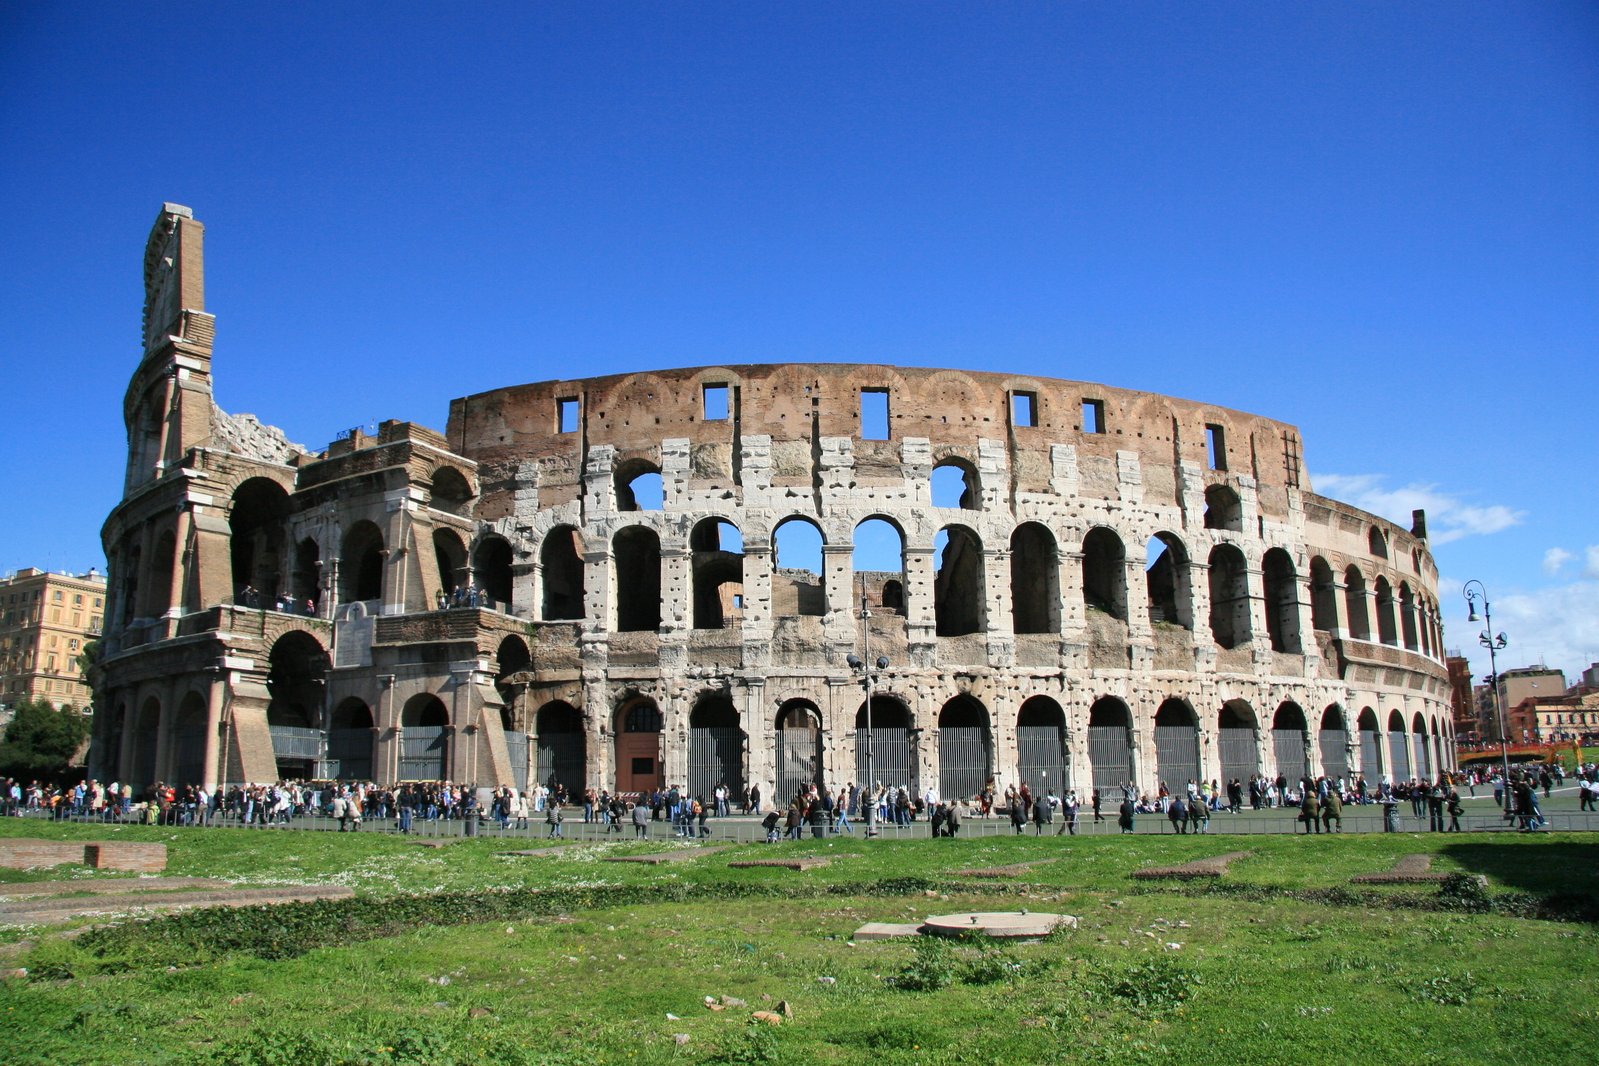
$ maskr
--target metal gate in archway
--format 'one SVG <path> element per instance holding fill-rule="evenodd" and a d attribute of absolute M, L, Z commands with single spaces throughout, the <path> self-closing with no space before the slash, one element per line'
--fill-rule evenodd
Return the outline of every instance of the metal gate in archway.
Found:
<path fill-rule="evenodd" d="M 1388 735 L 1391 775 L 1395 783 L 1410 780 L 1412 773 L 1405 732 L 1401 730 L 1390 730 Z"/>
<path fill-rule="evenodd" d="M 403 729 L 399 773 L 399 779 L 404 780 L 429 781 L 442 780 L 448 778 L 447 759 L 447 726 L 408 726 Z"/>
<path fill-rule="evenodd" d="M 802 790 L 808 790 L 811 785 L 822 786 L 822 736 L 820 725 L 812 715 L 803 711 L 791 711 L 783 720 L 777 730 L 777 758 L 775 794 L 770 798 L 777 807 L 785 805 Z"/>
<path fill-rule="evenodd" d="M 1308 752 L 1304 731 L 1298 728 L 1272 729 L 1273 752 L 1278 776 L 1287 778 L 1291 785 L 1297 786 L 1300 778 L 1308 774 L 1309 768 Z"/>
<path fill-rule="evenodd" d="M 943 800 L 970 800 L 979 794 L 991 775 L 992 747 L 989 731 L 985 726 L 944 726 L 939 729 L 939 791 Z"/>
<path fill-rule="evenodd" d="M 1218 731 L 1218 747 L 1224 784 L 1237 780 L 1246 784 L 1259 773 L 1257 737 L 1255 728 L 1246 726 L 1222 726 Z"/>
<path fill-rule="evenodd" d="M 699 726 L 690 728 L 689 776 L 688 785 L 690 794 L 708 804 L 712 803 L 714 790 L 718 784 L 725 785 L 734 796 L 740 794 L 744 786 L 743 759 L 743 730 L 737 727 L 719 726 L 711 727 Z"/>
<path fill-rule="evenodd" d="M 1189 780 L 1200 781 L 1202 776 L 1199 760 L 1199 743 L 1197 729 L 1191 724 L 1156 726 L 1154 730 L 1157 760 L 1157 774 L 1174 795 L 1181 793 Z"/>
<path fill-rule="evenodd" d="M 1092 773 L 1093 787 L 1099 789 L 1103 795 L 1119 794 L 1124 786 L 1133 779 L 1129 733 L 1125 725 L 1088 726 L 1089 753 Z"/>
<path fill-rule="evenodd" d="M 905 787 L 912 792 L 916 791 L 909 729 L 904 727 L 877 727 L 870 732 L 873 756 L 870 775 L 867 766 L 867 734 L 864 728 L 857 729 L 855 767 L 856 779 L 863 787 L 874 787 L 877 782 L 891 788 Z"/>
<path fill-rule="evenodd" d="M 513 776 L 514 787 L 519 791 L 525 791 L 528 785 L 529 759 L 529 739 L 526 733 L 506 730 L 504 736 L 508 758 Z"/>
<path fill-rule="evenodd" d="M 569 795 L 581 795 L 585 774 L 584 738 L 582 732 L 546 730 L 538 734 L 536 740 L 534 782 L 552 789 L 558 784 L 565 787 Z"/>
<path fill-rule="evenodd" d="M 373 780 L 372 757 L 374 734 L 371 727 L 358 728 L 337 728 L 328 730 L 327 755 L 325 767 L 326 776 L 332 780 L 359 781 Z"/>
<path fill-rule="evenodd" d="M 173 760 L 174 768 L 173 779 L 180 784 L 201 784 L 206 773 L 205 756 L 207 733 L 205 718 L 201 718 L 196 722 L 186 722 L 173 732 Z"/>
<path fill-rule="evenodd" d="M 1318 741 L 1323 775 L 1335 781 L 1344 778 L 1348 772 L 1347 754 L 1348 750 L 1348 731 L 1341 729 L 1322 729 L 1319 733 Z"/>
<path fill-rule="evenodd" d="M 1381 772 L 1380 745 L 1379 733 L 1374 729 L 1360 729 L 1359 736 L 1361 759 L 1361 774 L 1373 782 Z"/>
<path fill-rule="evenodd" d="M 1423 733 L 1413 733 L 1415 741 L 1414 746 L 1416 753 L 1417 777 L 1423 781 L 1431 781 L 1433 777 L 1431 762 L 1431 755 L 1427 735 Z"/>
<path fill-rule="evenodd" d="M 1061 796 L 1071 785 L 1064 726 L 1058 725 L 1017 726 L 1018 761 L 1018 780 L 1042 793 L 1053 787 Z"/>

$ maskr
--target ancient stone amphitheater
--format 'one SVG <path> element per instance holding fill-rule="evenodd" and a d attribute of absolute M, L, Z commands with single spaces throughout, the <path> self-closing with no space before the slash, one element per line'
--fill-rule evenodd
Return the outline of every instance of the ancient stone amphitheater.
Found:
<path fill-rule="evenodd" d="M 213 325 L 203 301 L 202 227 L 184 207 L 165 205 L 147 245 L 144 356 L 126 395 L 129 454 L 125 494 L 103 528 L 112 582 L 92 768 L 103 780 L 219 782 L 298 777 L 618 788 L 759 784 L 767 797 L 813 782 L 877 781 L 970 796 L 990 778 L 1054 789 L 1300 774 L 1426 776 L 1453 762 L 1434 565 L 1420 512 L 1409 529 L 1312 492 L 1294 426 L 1220 407 L 1096 384 L 1008 374 L 844 364 L 699 367 L 519 385 L 451 401 L 445 432 L 391 421 L 308 452 L 252 418 L 221 413 L 210 396 Z"/>

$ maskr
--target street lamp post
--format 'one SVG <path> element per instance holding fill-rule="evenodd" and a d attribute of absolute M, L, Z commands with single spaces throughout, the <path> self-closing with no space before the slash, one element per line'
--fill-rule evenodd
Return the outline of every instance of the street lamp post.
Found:
<path fill-rule="evenodd" d="M 1506 647 L 1508 642 L 1505 633 L 1494 635 L 1491 618 L 1491 609 L 1485 587 L 1480 580 L 1472 579 L 1466 582 L 1462 591 L 1469 605 L 1468 622 L 1478 622 L 1477 603 L 1481 601 L 1485 628 L 1479 636 L 1479 643 L 1488 649 L 1490 657 L 1490 681 L 1495 712 L 1501 737 L 1503 800 L 1505 810 L 1510 810 L 1512 803 L 1508 757 L 1508 726 L 1499 689 L 1499 678 L 1496 661 L 1496 652 Z"/>
<path fill-rule="evenodd" d="M 875 782 L 873 763 L 872 707 L 875 681 L 875 670 L 885 670 L 890 663 L 886 656 L 879 656 L 873 663 L 869 648 L 869 613 L 863 576 L 859 617 L 861 621 L 861 655 L 847 654 L 846 661 L 852 670 L 863 677 L 865 696 L 866 779 L 863 790 L 866 796 L 866 834 L 868 838 L 877 836 Z"/>

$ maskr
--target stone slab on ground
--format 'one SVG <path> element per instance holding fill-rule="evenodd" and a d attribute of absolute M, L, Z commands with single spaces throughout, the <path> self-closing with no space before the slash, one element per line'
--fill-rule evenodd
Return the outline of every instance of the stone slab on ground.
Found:
<path fill-rule="evenodd" d="M 720 846 L 683 848 L 667 852 L 643 854 L 637 855 L 607 856 L 601 861 L 612 862 L 630 862 L 654 865 L 676 862 L 691 861 L 725 849 L 725 845 Z"/>
<path fill-rule="evenodd" d="M 1054 859 L 1042 859 L 994 867 L 957 870 L 953 876 L 986 879 L 1006 879 L 1023 875 L 1034 867 L 1058 861 Z"/>
<path fill-rule="evenodd" d="M 1399 858 L 1392 869 L 1388 871 L 1357 875 L 1351 878 L 1351 883 L 1362 884 L 1395 884 L 1440 883 L 1448 877 L 1448 873 L 1431 871 L 1432 856 L 1425 854 L 1407 854 Z"/>
<path fill-rule="evenodd" d="M 1131 876 L 1137 879 L 1166 879 L 1187 880 L 1205 877 L 1218 877 L 1224 874 L 1229 864 L 1248 855 L 1248 851 L 1236 851 L 1173 866 L 1149 867 L 1133 871 Z"/>
<path fill-rule="evenodd" d="M 429 848 L 442 848 L 457 843 L 460 838 L 454 839 L 434 839 L 414 840 L 409 842 L 414 846 Z"/>
<path fill-rule="evenodd" d="M 797 857 L 789 859 L 772 859 L 733 861 L 728 863 L 729 868 L 758 868 L 762 867 L 783 868 L 798 871 L 803 871 L 828 866 L 832 860 L 827 857 Z"/>
<path fill-rule="evenodd" d="M 854 933 L 852 939 L 860 941 L 893 939 L 920 935 L 922 927 L 920 923 L 903 923 L 869 922 L 858 928 Z"/>
<path fill-rule="evenodd" d="M 218 907 L 228 907 L 347 898 L 353 895 L 353 890 L 345 886 L 323 885 L 277 886 L 209 892 L 131 892 L 86 898 L 78 897 L 36 898 L 0 904 L 0 925 L 47 924 L 81 916 Z"/>
<path fill-rule="evenodd" d="M 544 857 L 558 854 L 568 849 L 571 845 L 559 845 L 549 847 L 530 849 L 515 850 L 497 853 L 503 856 L 514 857 Z"/>
<path fill-rule="evenodd" d="M 0 885 L 0 899 L 22 897 L 76 894 L 114 894 L 135 891 L 154 891 L 224 889 L 231 887 L 229 882 L 216 879 L 180 877 L 156 877 L 152 878 L 120 878 L 89 880 L 36 882 Z"/>
<path fill-rule="evenodd" d="M 1043 938 L 1060 926 L 1075 928 L 1078 921 L 1075 916 L 1045 912 L 1016 911 L 1012 912 L 968 912 L 928 917 L 922 925 L 922 932 L 934 935 L 956 937 L 971 933 L 979 933 L 998 939 L 1013 939 L 1030 940 Z"/>

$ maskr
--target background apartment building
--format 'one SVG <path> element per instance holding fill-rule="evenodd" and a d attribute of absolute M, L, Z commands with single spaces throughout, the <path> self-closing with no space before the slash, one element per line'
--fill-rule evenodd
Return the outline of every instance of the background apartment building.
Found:
<path fill-rule="evenodd" d="M 77 660 L 87 642 L 98 638 L 103 626 L 106 578 L 94 570 L 78 575 L 26 568 L 0 580 L 0 706 L 0 723 L 10 719 L 11 709 L 22 699 L 43 699 L 59 707 L 65 705 L 87 710 L 93 696 Z"/>

